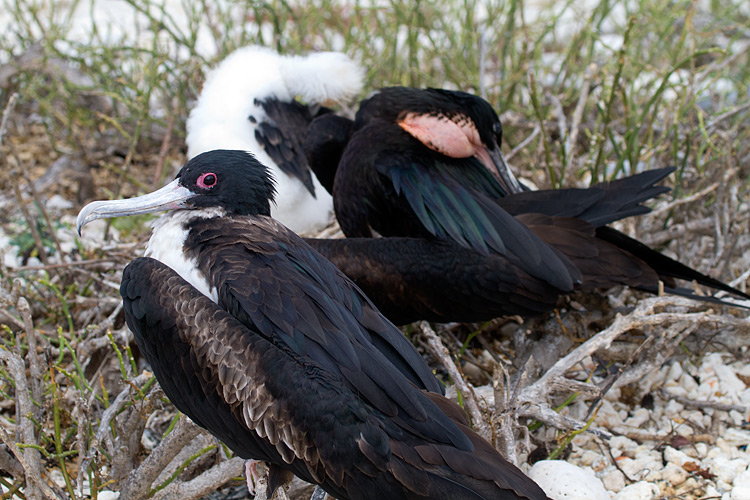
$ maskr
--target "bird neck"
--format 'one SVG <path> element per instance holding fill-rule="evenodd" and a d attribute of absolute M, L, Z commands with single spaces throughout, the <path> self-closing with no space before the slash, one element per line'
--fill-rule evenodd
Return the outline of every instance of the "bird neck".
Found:
<path fill-rule="evenodd" d="M 145 256 L 159 261 L 172 269 L 203 294 L 215 302 L 218 302 L 218 294 L 215 286 L 211 285 L 204 274 L 199 268 L 198 263 L 195 258 L 188 257 L 185 246 L 190 229 L 191 222 L 197 219 L 206 219 L 222 217 L 227 214 L 223 209 L 216 207 L 197 210 L 174 210 L 165 214 L 155 221 L 153 225 L 153 232 L 146 248 Z"/>

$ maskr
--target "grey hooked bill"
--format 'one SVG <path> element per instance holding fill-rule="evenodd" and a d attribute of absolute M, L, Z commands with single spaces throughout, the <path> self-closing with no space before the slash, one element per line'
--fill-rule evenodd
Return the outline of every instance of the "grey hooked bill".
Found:
<path fill-rule="evenodd" d="M 99 219 L 150 213 L 159 211 L 183 208 L 186 200 L 198 195 L 180 184 L 178 178 L 168 184 L 154 192 L 134 198 L 115 200 L 95 201 L 88 204 L 79 212 L 77 219 L 77 230 L 80 236 L 83 226 L 92 221 Z"/>

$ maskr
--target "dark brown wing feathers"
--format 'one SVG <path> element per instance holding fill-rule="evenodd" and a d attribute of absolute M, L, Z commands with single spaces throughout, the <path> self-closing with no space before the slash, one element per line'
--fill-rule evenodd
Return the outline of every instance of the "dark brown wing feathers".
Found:
<path fill-rule="evenodd" d="M 444 410 L 479 454 L 453 447 L 449 442 L 427 440 L 367 404 L 338 378 L 306 356 L 243 325 L 161 263 L 143 257 L 132 262 L 124 271 L 121 289 L 128 325 L 168 396 L 176 406 L 243 456 L 265 460 L 292 471 L 304 479 L 318 483 L 339 499 L 421 499 L 430 498 L 475 499 L 547 498 L 527 477 L 521 486 L 515 484 L 516 477 L 525 477 L 493 451 L 465 426 L 466 420 L 457 407 L 438 394 L 420 393 L 436 407 Z"/>

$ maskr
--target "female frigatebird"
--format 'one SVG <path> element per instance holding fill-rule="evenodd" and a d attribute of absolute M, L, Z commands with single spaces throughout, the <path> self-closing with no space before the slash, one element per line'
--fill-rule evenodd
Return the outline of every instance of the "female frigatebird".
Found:
<path fill-rule="evenodd" d="M 287 228 L 269 216 L 274 187 L 267 169 L 246 151 L 213 151 L 191 158 L 172 183 L 151 194 L 129 200 L 93 202 L 82 209 L 78 217 L 78 230 L 94 219 L 168 210 L 156 223 L 144 258 L 137 258 L 126 267 L 120 289 L 127 323 L 162 387 L 176 407 L 227 444 L 240 457 L 265 461 L 318 485 L 337 499 L 547 499 L 543 491 L 469 428 L 461 409 L 441 395 L 441 386 L 414 347 L 340 271 Z"/>
<path fill-rule="evenodd" d="M 490 104 L 477 96 L 457 91 L 396 87 L 382 89 L 362 102 L 354 122 L 332 114 L 314 119 L 307 129 L 308 161 L 326 189 L 332 192 L 337 219 L 347 237 L 368 238 L 379 232 L 390 242 L 370 243 L 310 242 L 360 285 L 376 303 L 396 321 L 426 316 L 433 320 L 481 320 L 504 314 L 526 314 L 553 308 L 556 296 L 578 289 L 602 288 L 622 284 L 657 293 L 661 279 L 666 291 L 702 300 L 714 300 L 675 285 L 673 278 L 694 281 L 748 300 L 748 295 L 689 268 L 605 225 L 616 220 L 650 211 L 640 203 L 669 189 L 654 185 L 674 169 L 660 169 L 585 189 L 530 191 L 519 184 L 500 155 L 501 125 Z M 401 290 L 404 298 L 416 296 L 421 308 L 405 309 L 394 290 Z M 431 259 L 414 257 L 417 246 L 425 253 L 435 251 L 437 266 Z M 440 275 L 452 269 L 451 287 L 439 286 Z M 429 278 L 431 285 L 420 287 L 419 274 Z M 363 255 L 357 262 L 349 245 Z M 490 300 L 471 301 L 474 294 Z M 532 288 L 540 300 L 533 300 Z M 420 238 L 419 242 L 402 238 Z M 491 297 L 492 286 L 498 291 Z"/>
<path fill-rule="evenodd" d="M 249 151 L 270 168 L 278 185 L 278 193 L 272 211 L 274 217 L 296 232 L 313 232 L 321 229 L 329 223 L 332 206 L 331 198 L 311 173 L 306 160 L 302 143 L 305 129 L 314 116 L 331 111 L 320 106 L 325 103 L 348 101 L 358 94 L 362 87 L 363 69 L 344 54 L 335 52 L 312 53 L 306 56 L 281 55 L 271 49 L 259 46 L 247 46 L 234 51 L 209 73 L 197 101 L 188 118 L 186 142 L 189 158 L 206 151 L 218 149 L 239 149 Z"/>

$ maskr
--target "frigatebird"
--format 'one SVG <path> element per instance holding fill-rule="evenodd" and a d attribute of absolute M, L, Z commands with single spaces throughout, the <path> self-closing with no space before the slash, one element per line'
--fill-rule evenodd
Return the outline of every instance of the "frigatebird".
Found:
<path fill-rule="evenodd" d="M 165 392 L 176 407 L 228 445 L 240 457 L 265 461 L 318 485 L 337 499 L 547 499 L 542 490 L 469 428 L 461 409 L 442 395 L 442 387 L 414 347 L 347 277 L 290 230 L 269 216 L 274 187 L 268 170 L 249 153 L 240 151 L 214 151 L 197 155 L 184 166 L 175 180 L 156 192 L 135 199 L 93 202 L 82 209 L 78 217 L 78 230 L 94 219 L 168 210 L 156 223 L 145 255 L 126 266 L 120 288 L 127 324 Z"/>
<path fill-rule="evenodd" d="M 343 53 L 322 52 L 301 56 L 281 55 L 270 49 L 259 46 L 247 46 L 234 51 L 209 73 L 198 99 L 187 120 L 187 135 L 188 157 L 214 149 L 238 149 L 250 151 L 271 168 L 279 188 L 276 203 L 272 208 L 273 216 L 296 232 L 313 232 L 321 229 L 329 223 L 332 206 L 331 198 L 308 168 L 301 142 L 304 136 L 294 132 L 299 129 L 303 131 L 312 118 L 331 110 L 322 106 L 327 103 L 348 101 L 361 91 L 363 70 Z"/>
<path fill-rule="evenodd" d="M 703 300 L 714 300 L 675 285 L 673 278 L 694 281 L 747 300 L 750 296 L 669 258 L 606 225 L 616 220 L 650 211 L 640 203 L 669 190 L 655 184 L 674 170 L 667 167 L 585 189 L 530 191 L 517 181 L 500 154 L 502 130 L 497 114 L 485 100 L 467 93 L 437 89 L 384 88 L 362 103 L 354 121 L 332 114 L 317 118 L 308 126 L 306 144 L 309 162 L 325 188 L 333 193 L 336 216 L 346 236 L 356 238 L 371 238 L 375 233 L 388 237 L 382 242 L 310 242 L 359 284 L 387 315 L 397 323 L 414 319 L 478 321 L 506 314 L 528 315 L 553 308 L 557 296 L 578 289 L 605 288 L 619 283 L 656 293 L 662 280 L 665 291 Z"/>

